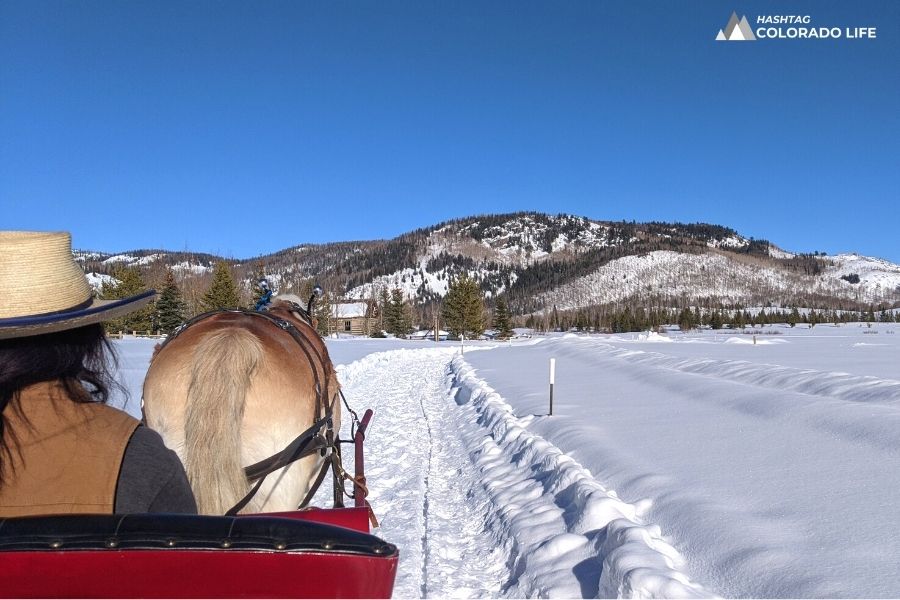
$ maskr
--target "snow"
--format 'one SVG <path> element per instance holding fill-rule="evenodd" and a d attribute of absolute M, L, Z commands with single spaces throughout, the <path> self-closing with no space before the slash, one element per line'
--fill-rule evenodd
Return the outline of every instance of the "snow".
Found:
<path fill-rule="evenodd" d="M 332 305 L 334 318 L 365 317 L 368 310 L 368 305 L 362 301 L 357 303 L 336 303 Z"/>
<path fill-rule="evenodd" d="M 825 272 L 836 279 L 846 275 L 857 274 L 860 278 L 860 286 L 871 289 L 877 288 L 879 292 L 888 292 L 900 288 L 900 266 L 882 259 L 852 254 L 840 254 L 825 259 L 831 264 Z"/>
<path fill-rule="evenodd" d="M 458 343 L 385 339 L 339 339 L 327 341 L 348 401 L 359 413 L 373 407 L 375 414 L 367 439 L 367 473 L 372 503 L 381 525 L 374 533 L 400 546 L 401 556 L 394 597 L 897 597 L 900 593 L 900 540 L 895 496 L 900 482 L 900 337 L 894 324 L 768 327 L 762 329 L 605 335 L 541 336 L 501 343 L 468 342 L 462 355 Z M 139 414 L 140 386 L 155 340 L 127 338 L 115 342 L 121 357 L 121 375 L 133 394 L 125 409 Z M 548 416 L 548 359 L 556 358 L 553 416 Z"/>
<path fill-rule="evenodd" d="M 196 274 L 203 274 L 213 270 L 209 267 L 199 264 L 184 261 L 172 265 L 171 270 L 178 272 L 190 272 Z"/>
<path fill-rule="evenodd" d="M 117 279 L 109 275 L 92 272 L 86 273 L 86 277 L 90 286 L 94 290 L 99 290 L 106 284 L 112 285 L 118 282 Z"/>
<path fill-rule="evenodd" d="M 147 265 L 151 264 L 164 256 L 161 254 L 152 254 L 142 257 L 137 257 L 126 254 L 120 254 L 108 257 L 102 262 L 105 264 L 111 264 L 119 262 L 124 263 L 130 266 Z"/>
<path fill-rule="evenodd" d="M 624 301 L 635 298 L 667 298 L 670 306 L 679 298 L 712 297 L 726 303 L 752 305 L 762 299 L 785 301 L 789 304 L 801 304 L 806 295 L 817 294 L 876 302 L 900 298 L 900 266 L 875 259 L 853 260 L 837 257 L 831 258 L 838 267 L 829 267 L 822 276 L 812 276 L 772 269 L 722 253 L 689 254 L 670 251 L 654 251 L 643 255 L 629 255 L 609 262 L 590 274 L 576 279 L 538 297 L 538 301 L 548 308 L 554 306 L 561 310 Z M 841 275 L 852 273 L 860 274 L 861 283 L 856 285 L 840 279 Z"/>
<path fill-rule="evenodd" d="M 733 235 L 722 239 L 712 239 L 707 242 L 707 246 L 714 248 L 719 248 L 723 247 L 728 248 L 742 248 L 748 245 L 748 240 L 740 236 Z"/>
<path fill-rule="evenodd" d="M 790 259 L 795 257 L 795 254 L 784 250 L 774 245 L 769 244 L 768 249 L 768 253 L 772 258 L 781 259 Z"/>

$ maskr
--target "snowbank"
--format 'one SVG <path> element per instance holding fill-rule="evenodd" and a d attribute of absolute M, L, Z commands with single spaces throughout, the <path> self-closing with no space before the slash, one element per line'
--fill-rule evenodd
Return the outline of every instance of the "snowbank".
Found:
<path fill-rule="evenodd" d="M 469 411 L 481 430 L 469 432 L 471 458 L 479 471 L 494 503 L 505 508 L 498 516 L 500 530 L 504 532 L 514 565 L 511 584 L 515 589 L 513 596 L 685 598 L 712 597 L 702 586 L 691 582 L 678 552 L 664 540 L 658 527 L 644 522 L 640 515 L 650 506 L 646 503 L 628 504 L 595 480 L 587 470 L 552 444 L 527 430 L 524 422 L 515 416 L 510 405 L 474 373 L 462 357 L 456 357 L 451 364 L 447 384 L 459 404 Z"/>

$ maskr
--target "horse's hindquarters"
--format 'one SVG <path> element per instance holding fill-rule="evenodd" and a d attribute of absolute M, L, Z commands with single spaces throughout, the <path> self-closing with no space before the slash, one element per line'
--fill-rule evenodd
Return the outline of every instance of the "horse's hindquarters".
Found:
<path fill-rule="evenodd" d="M 222 514 L 239 502 L 250 488 L 242 467 L 264 460 L 283 450 L 292 440 L 316 421 L 330 401 L 325 394 L 337 398 L 338 384 L 324 345 L 315 332 L 293 335 L 268 320 L 252 314 L 224 312 L 195 323 L 167 343 L 154 358 L 146 377 L 144 389 L 145 417 L 149 426 L 159 431 L 168 446 L 177 452 L 185 465 L 201 514 Z M 297 508 L 323 460 L 317 453 L 269 475 L 247 508 L 246 512 L 283 511 Z M 333 421 L 336 436 L 340 426 L 340 405 L 336 403 Z"/>

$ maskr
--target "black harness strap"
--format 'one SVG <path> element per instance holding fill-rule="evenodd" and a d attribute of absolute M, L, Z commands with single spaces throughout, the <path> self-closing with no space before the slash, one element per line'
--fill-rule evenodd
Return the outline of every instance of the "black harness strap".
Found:
<path fill-rule="evenodd" d="M 288 446 L 276 454 L 244 468 L 248 481 L 253 482 L 295 461 L 328 447 L 326 439 L 319 434 L 320 429 L 326 424 L 327 418 L 322 418 L 292 441 Z"/>

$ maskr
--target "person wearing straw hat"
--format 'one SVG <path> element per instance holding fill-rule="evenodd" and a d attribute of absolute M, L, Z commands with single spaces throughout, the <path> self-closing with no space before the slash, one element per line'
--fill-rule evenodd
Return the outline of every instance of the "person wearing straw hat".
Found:
<path fill-rule="evenodd" d="M 70 233 L 60 232 L 0 231 L 0 517 L 63 513 L 196 512 L 196 505 L 183 467 L 175 453 L 164 446 L 160 436 L 126 413 L 106 405 L 111 388 L 120 387 L 110 376 L 115 357 L 101 322 L 126 315 L 148 304 L 156 293 L 151 290 L 125 299 L 101 300 L 94 297 L 87 279 L 72 254 Z"/>

